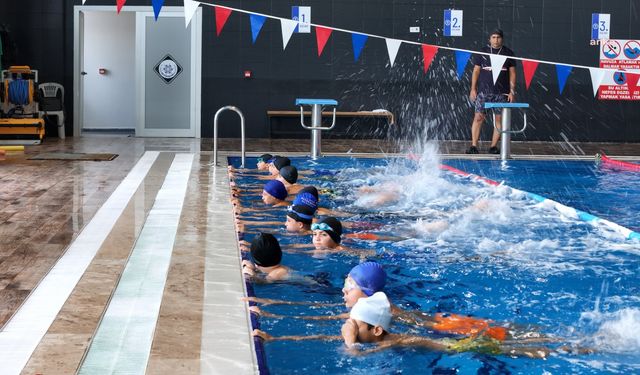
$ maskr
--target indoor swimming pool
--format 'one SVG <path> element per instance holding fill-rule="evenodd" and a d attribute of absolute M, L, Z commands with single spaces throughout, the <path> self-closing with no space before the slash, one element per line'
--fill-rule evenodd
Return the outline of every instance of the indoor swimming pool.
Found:
<path fill-rule="evenodd" d="M 303 304 L 257 304 L 263 312 L 279 315 L 254 317 L 259 328 L 274 336 L 295 335 L 339 335 L 342 320 L 310 320 L 300 316 L 324 316 L 345 313 L 341 288 L 350 269 L 366 259 L 381 263 L 388 275 L 385 291 L 391 301 L 405 310 L 418 310 L 429 316 L 439 313 L 454 313 L 490 320 L 492 325 L 506 327 L 516 345 L 548 348 L 552 352 L 546 360 L 474 352 L 446 353 L 410 348 L 396 348 L 365 355 L 348 354 L 341 341 L 255 341 L 262 373 L 486 373 L 627 373 L 640 371 L 640 274 L 638 264 L 640 241 L 626 238 L 609 227 L 568 216 L 532 198 L 522 191 L 534 193 L 638 231 L 637 213 L 640 208 L 640 174 L 604 168 L 593 161 L 541 161 L 439 160 L 431 153 L 416 160 L 404 158 L 365 158 L 327 157 L 314 161 L 304 158 L 290 158 L 301 173 L 300 184 L 316 186 L 321 192 L 319 205 L 341 213 L 344 226 L 343 244 L 354 252 L 328 255 L 312 252 L 311 237 L 288 234 L 284 228 L 286 207 L 267 208 L 259 198 L 264 180 L 236 175 L 242 208 L 255 208 L 240 215 L 245 224 L 243 238 L 250 241 L 259 230 L 272 233 L 279 240 L 284 252 L 282 263 L 295 271 L 292 279 L 276 283 L 248 285 L 256 297 L 299 302 Z M 393 322 L 390 331 L 438 338 L 464 338 L 466 336 Z M 440 163 L 505 184 L 494 186 L 441 169 Z M 230 165 L 239 166 L 239 159 L 230 158 Z M 594 351 L 590 354 L 575 353 L 585 348 Z M 254 168 L 255 159 L 248 159 L 248 166 Z M 539 337 L 543 343 L 530 343 Z"/>

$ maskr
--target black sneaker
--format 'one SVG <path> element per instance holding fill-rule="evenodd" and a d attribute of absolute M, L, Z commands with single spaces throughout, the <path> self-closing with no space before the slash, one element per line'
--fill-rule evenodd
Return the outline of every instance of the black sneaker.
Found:
<path fill-rule="evenodd" d="M 494 146 L 489 149 L 489 154 L 500 154 L 500 150 L 495 146 Z"/>
<path fill-rule="evenodd" d="M 469 154 L 479 154 L 479 151 L 477 147 L 475 146 L 470 146 L 470 148 L 464 153 Z"/>

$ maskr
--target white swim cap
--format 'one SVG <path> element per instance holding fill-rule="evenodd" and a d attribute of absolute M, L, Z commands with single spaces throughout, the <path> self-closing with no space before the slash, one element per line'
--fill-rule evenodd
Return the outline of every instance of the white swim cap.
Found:
<path fill-rule="evenodd" d="M 359 320 L 374 326 L 381 326 L 384 330 L 388 332 L 391 320 L 391 310 L 389 300 L 384 292 L 377 292 L 367 298 L 360 298 L 352 308 L 350 314 L 351 319 Z"/>

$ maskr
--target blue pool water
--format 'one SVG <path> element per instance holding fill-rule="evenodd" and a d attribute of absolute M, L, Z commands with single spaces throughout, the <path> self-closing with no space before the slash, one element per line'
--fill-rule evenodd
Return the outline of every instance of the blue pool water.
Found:
<path fill-rule="evenodd" d="M 562 343 L 594 348 L 598 352 L 588 355 L 558 353 L 545 360 L 539 360 L 471 353 L 449 354 L 412 349 L 394 349 L 363 356 L 354 356 L 346 352 L 339 341 L 278 341 L 265 343 L 266 363 L 271 373 L 469 373 L 495 374 L 512 373 L 634 373 L 640 371 L 640 244 L 599 227 L 564 216 L 512 191 L 484 185 L 437 169 L 438 160 L 424 159 L 418 164 L 401 159 L 324 158 L 317 162 L 295 157 L 292 162 L 301 170 L 315 171 L 299 183 L 330 189 L 321 199 L 320 205 L 352 213 L 342 221 L 355 226 L 345 232 L 373 232 L 404 238 L 399 241 L 369 241 L 346 239 L 343 244 L 352 248 L 375 251 L 376 255 L 368 258 L 383 264 L 389 276 L 385 290 L 392 302 L 404 308 L 429 313 L 450 312 L 488 318 L 511 327 L 517 335 L 534 332 L 558 338 Z M 590 162 L 527 161 L 509 162 L 506 166 L 490 161 L 446 160 L 446 164 L 499 181 L 520 189 L 534 192 L 638 230 L 637 214 L 640 203 L 640 179 L 634 175 L 605 170 Z M 317 258 L 304 254 L 287 252 L 282 261 L 301 277 L 296 281 L 253 285 L 257 297 L 342 304 L 341 286 L 347 272 L 361 260 L 355 256 L 339 255 Z M 243 190 L 242 206 L 262 209 L 245 217 L 248 221 L 246 237 L 249 241 L 258 227 L 274 233 L 286 251 L 296 244 L 310 243 L 310 238 L 286 235 L 282 226 L 261 224 L 259 220 L 285 223 L 285 209 L 268 209 L 260 202 L 258 193 L 248 191 L 265 183 L 254 178 L 239 178 L 238 183 Z M 261 328 L 274 336 L 319 334 L 338 335 L 342 322 L 338 320 L 325 321 L 260 317 Z M 262 310 L 283 315 L 335 315 L 346 311 L 344 306 L 266 305 Z M 396 191 L 399 199 L 374 206 L 375 197 L 357 192 L 362 185 L 401 187 Z M 390 331 L 440 337 L 438 333 L 397 324 Z M 230 159 L 236 167 L 240 160 Z"/>

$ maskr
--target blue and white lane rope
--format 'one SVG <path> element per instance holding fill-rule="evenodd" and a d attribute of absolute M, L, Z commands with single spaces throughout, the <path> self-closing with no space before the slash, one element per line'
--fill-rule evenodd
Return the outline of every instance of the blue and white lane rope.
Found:
<path fill-rule="evenodd" d="M 540 195 L 517 189 L 490 179 L 460 170 L 443 164 L 441 169 L 447 170 L 453 173 L 476 180 L 491 186 L 500 186 L 509 189 L 514 192 L 523 194 L 532 199 L 548 207 L 550 206 L 563 215 L 570 218 L 579 219 L 595 226 L 603 225 L 620 234 L 627 239 L 633 239 L 640 240 L 640 233 L 634 231 L 611 221 L 604 219 L 583 211 L 565 205 Z"/>

